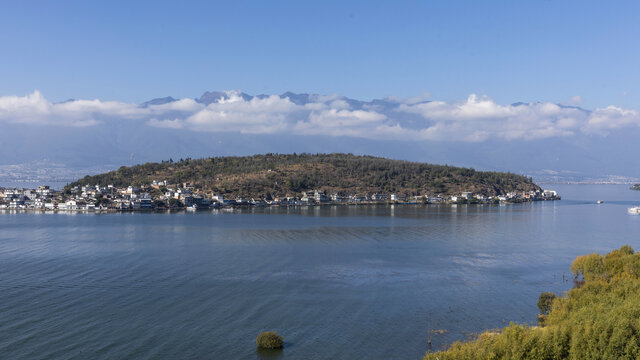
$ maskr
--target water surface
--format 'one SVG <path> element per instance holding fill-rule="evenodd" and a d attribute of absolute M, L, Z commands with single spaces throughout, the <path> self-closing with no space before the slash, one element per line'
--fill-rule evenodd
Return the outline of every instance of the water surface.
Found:
<path fill-rule="evenodd" d="M 208 212 L 172 214 L 45 214 L 0 212 L 0 354 L 6 359 L 241 359 L 264 358 L 289 359 L 420 358 L 427 349 L 427 329 L 447 329 L 447 333 L 433 337 L 433 347 L 437 349 L 482 329 L 502 327 L 510 321 L 535 322 L 537 297 L 541 291 L 564 292 L 572 285 L 561 279 L 575 256 L 596 251 L 604 252 L 628 243 L 639 249 L 640 216 L 627 215 L 625 208 L 640 204 L 640 192 L 629 191 L 627 186 L 554 185 L 563 196 L 563 201 L 501 206 L 362 206 L 256 209 L 239 212 Z M 258 353 L 255 348 L 255 337 L 263 330 L 276 330 L 285 337 L 286 349 L 275 353 Z"/>

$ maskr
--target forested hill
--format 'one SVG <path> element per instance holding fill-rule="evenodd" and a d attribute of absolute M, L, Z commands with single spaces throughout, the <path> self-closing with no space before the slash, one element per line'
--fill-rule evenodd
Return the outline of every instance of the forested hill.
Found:
<path fill-rule="evenodd" d="M 330 193 L 351 194 L 394 193 L 406 195 L 431 194 L 448 195 L 466 191 L 488 195 L 497 195 L 512 191 L 524 191 L 541 189 L 529 178 L 511 173 L 477 171 L 473 169 L 387 159 L 369 156 L 339 154 L 271 154 L 237 157 L 217 157 L 201 159 L 185 159 L 164 161 L 160 163 L 148 163 L 120 169 L 103 174 L 85 177 L 67 186 L 91 185 L 138 186 L 149 184 L 154 180 L 167 180 L 171 184 L 190 183 L 204 191 L 210 191 L 231 196 L 262 197 L 268 194 L 273 196 L 296 195 L 308 190 L 321 189 Z"/>

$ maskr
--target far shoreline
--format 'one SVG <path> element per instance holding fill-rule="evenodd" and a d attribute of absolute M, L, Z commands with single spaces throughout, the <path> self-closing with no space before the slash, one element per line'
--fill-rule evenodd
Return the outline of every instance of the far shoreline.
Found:
<path fill-rule="evenodd" d="M 0 214 L 11 213 L 68 214 L 103 214 L 126 213 L 164 214 L 179 213 L 234 212 L 243 210 L 254 209 L 298 209 L 317 208 L 340 207 L 372 207 L 376 206 L 383 207 L 406 206 L 440 207 L 477 206 L 489 206 L 493 207 L 500 206 L 523 205 L 553 201 L 560 201 L 562 198 L 540 200 L 512 202 L 508 201 L 491 203 L 484 202 L 452 203 L 384 203 L 380 202 L 346 203 L 311 204 L 305 205 L 239 205 L 220 207 L 214 207 L 195 209 L 185 207 L 150 209 L 118 209 L 114 208 L 102 209 L 45 209 L 23 208 L 0 208 Z"/>

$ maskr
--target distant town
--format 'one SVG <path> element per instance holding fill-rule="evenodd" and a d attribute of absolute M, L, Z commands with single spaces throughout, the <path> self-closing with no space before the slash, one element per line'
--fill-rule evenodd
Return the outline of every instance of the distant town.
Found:
<path fill-rule="evenodd" d="M 59 192 L 45 185 L 32 189 L 0 188 L 0 209 L 56 211 L 142 211 L 179 209 L 192 210 L 260 206 L 304 206 L 350 204 L 485 204 L 518 203 L 536 201 L 559 200 L 560 196 L 553 190 L 541 190 L 522 192 L 509 192 L 503 195 L 493 196 L 464 192 L 451 196 L 423 194 L 409 197 L 391 193 L 353 194 L 328 194 L 322 190 L 307 191 L 297 195 L 283 197 L 247 198 L 226 198 L 222 195 L 204 191 L 190 183 L 170 184 L 165 180 L 154 180 L 151 184 L 139 186 L 116 187 L 112 185 L 76 186 Z"/>

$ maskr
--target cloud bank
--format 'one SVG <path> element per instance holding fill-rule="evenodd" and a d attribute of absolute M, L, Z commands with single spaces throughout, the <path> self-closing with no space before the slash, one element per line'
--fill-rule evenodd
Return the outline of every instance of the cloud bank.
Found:
<path fill-rule="evenodd" d="M 222 92 L 219 98 L 207 103 L 193 99 L 181 99 L 160 104 L 142 105 L 113 101 L 89 100 L 74 100 L 58 103 L 49 102 L 38 90 L 26 96 L 0 96 L 0 123 L 77 127 L 97 126 L 110 121 L 132 121 L 148 127 L 163 128 L 168 131 L 231 132 L 246 134 L 273 134 L 296 136 L 324 136 L 419 141 L 451 141 L 480 142 L 493 139 L 512 140 L 527 140 L 584 135 L 604 136 L 611 132 L 640 126 L 640 113 L 636 110 L 611 106 L 589 110 L 574 106 L 565 106 L 548 102 L 537 102 L 502 105 L 485 96 L 471 95 L 465 100 L 457 102 L 430 101 L 428 94 L 404 99 L 393 97 L 367 102 L 358 101 L 335 95 L 328 96 L 297 94 L 251 96 L 235 91 Z"/>

